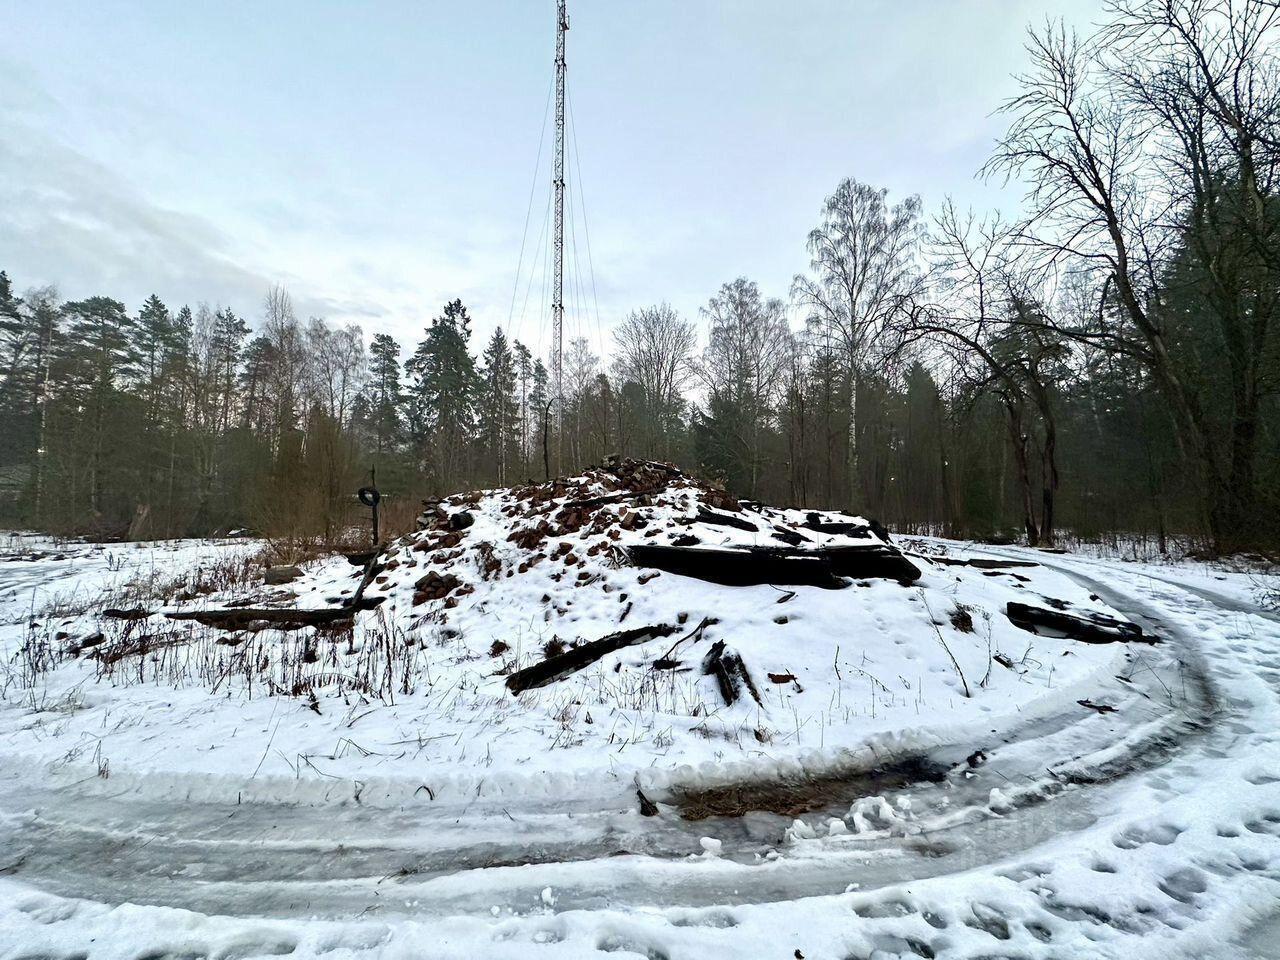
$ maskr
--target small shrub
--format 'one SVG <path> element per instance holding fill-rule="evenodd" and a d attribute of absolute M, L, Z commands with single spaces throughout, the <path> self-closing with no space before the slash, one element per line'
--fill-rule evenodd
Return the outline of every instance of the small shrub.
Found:
<path fill-rule="evenodd" d="M 948 616 L 953 627 L 963 633 L 973 633 L 975 628 L 972 613 L 972 608 L 964 604 L 957 604 L 952 610 Z"/>

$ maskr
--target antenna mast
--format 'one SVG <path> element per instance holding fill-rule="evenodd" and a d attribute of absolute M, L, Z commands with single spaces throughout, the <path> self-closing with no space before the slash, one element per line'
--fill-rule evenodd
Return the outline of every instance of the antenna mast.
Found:
<path fill-rule="evenodd" d="M 563 382 L 563 237 L 565 181 L 564 176 L 565 88 L 566 75 L 565 36 L 569 26 L 565 0 L 557 0 L 557 22 L 555 72 L 555 149 L 553 179 L 554 199 L 554 267 L 552 312 L 554 347 L 553 373 L 555 382 L 555 397 L 557 412 L 556 469 L 557 475 L 562 474 L 562 449 L 564 405 Z"/>

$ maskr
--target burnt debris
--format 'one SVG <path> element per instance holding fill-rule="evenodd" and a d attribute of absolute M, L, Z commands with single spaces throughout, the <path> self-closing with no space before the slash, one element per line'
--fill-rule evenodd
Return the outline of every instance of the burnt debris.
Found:
<path fill-rule="evenodd" d="M 1136 624 L 1096 613 L 1085 616 L 1078 616 L 1058 610 L 1009 601 L 1006 608 L 1008 618 L 1015 626 L 1038 635 L 1071 639 L 1092 643 L 1132 642 L 1155 644 L 1156 638 L 1144 635 L 1141 627 Z"/>
<path fill-rule="evenodd" d="M 807 549 L 762 546 L 715 548 L 650 544 L 637 544 L 627 548 L 627 554 L 633 564 L 721 584 L 737 586 L 768 584 L 804 585 L 836 590 L 848 585 L 844 578 L 862 579 L 881 578 L 910 583 L 920 578 L 920 570 L 895 548 L 880 544 L 842 546 Z"/>
<path fill-rule="evenodd" d="M 513 673 L 506 679 L 506 685 L 513 694 L 518 694 L 526 690 L 541 687 L 564 678 L 594 663 L 609 653 L 656 638 L 670 636 L 678 627 L 668 624 L 657 624 L 617 632 L 564 650 L 528 667 Z"/>

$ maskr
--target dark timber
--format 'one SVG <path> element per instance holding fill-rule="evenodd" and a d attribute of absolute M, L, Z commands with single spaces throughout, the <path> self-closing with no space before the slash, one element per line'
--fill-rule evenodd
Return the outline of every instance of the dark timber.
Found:
<path fill-rule="evenodd" d="M 814 586 L 835 589 L 846 585 L 841 578 L 881 578 L 912 582 L 919 578 L 920 570 L 893 547 L 877 544 L 832 547 L 807 550 L 778 547 L 708 548 L 640 544 L 628 547 L 628 554 L 633 564 L 727 585 L 785 584 Z"/>
<path fill-rule="evenodd" d="M 564 678 L 586 667 L 614 651 L 659 637 L 669 636 L 677 630 L 676 625 L 656 624 L 617 632 L 548 657 L 540 662 L 511 674 L 505 684 L 514 695 L 526 690 L 541 687 Z"/>
<path fill-rule="evenodd" d="M 1091 643 L 1132 642 L 1155 643 L 1155 638 L 1144 636 L 1142 629 L 1137 624 L 1119 620 L 1100 614 L 1092 614 L 1087 617 L 1076 616 L 1056 610 L 1009 601 L 1006 611 L 1009 620 L 1016 626 L 1037 634 L 1058 635 Z"/>

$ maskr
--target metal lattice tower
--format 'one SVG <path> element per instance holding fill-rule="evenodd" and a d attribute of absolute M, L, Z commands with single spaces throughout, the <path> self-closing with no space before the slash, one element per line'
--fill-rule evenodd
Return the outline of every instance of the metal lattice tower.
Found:
<path fill-rule="evenodd" d="M 553 373 L 555 384 L 555 400 L 557 412 L 556 475 L 562 474 L 563 400 L 563 323 L 564 315 L 563 292 L 564 197 L 565 189 L 564 165 L 565 103 L 566 63 L 565 42 L 569 24 L 565 0 L 557 0 L 557 21 L 555 75 L 555 147 L 553 177 L 554 201 L 554 247 L 552 317 L 554 348 Z"/>

